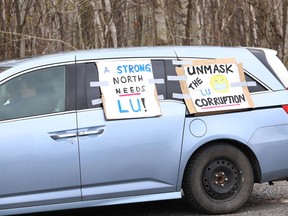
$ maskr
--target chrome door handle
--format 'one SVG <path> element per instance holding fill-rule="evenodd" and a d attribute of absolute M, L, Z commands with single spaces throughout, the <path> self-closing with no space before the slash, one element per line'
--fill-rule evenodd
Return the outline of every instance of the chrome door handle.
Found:
<path fill-rule="evenodd" d="M 50 136 L 51 138 L 55 140 L 68 138 L 72 138 L 77 136 L 77 133 L 76 132 L 64 133 L 63 132 L 61 133 L 55 134 Z"/>
<path fill-rule="evenodd" d="M 104 129 L 95 129 L 97 130 L 92 130 L 82 131 L 78 132 L 79 137 L 80 136 L 84 136 L 93 135 L 102 134 L 104 131 Z"/>

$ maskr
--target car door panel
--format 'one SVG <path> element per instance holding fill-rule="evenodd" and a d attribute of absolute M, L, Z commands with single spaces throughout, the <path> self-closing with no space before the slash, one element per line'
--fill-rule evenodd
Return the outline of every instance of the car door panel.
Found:
<path fill-rule="evenodd" d="M 97 199 L 144 194 L 176 191 L 182 136 L 183 126 L 185 111 L 185 104 L 178 102 L 164 101 L 159 104 L 161 104 L 162 116 L 158 117 L 124 120 L 118 120 L 106 121 L 103 112 L 101 108 L 85 111 L 81 111 L 77 114 L 79 130 L 79 133 L 84 130 L 90 130 L 97 132 L 86 136 L 79 136 L 79 143 L 81 167 L 82 190 L 83 200 Z"/>
<path fill-rule="evenodd" d="M 76 116 L 74 101 L 76 90 L 75 82 L 71 82 L 75 77 L 74 67 L 72 63 L 70 66 L 59 65 L 32 70 L 15 77 L 1 84 L 0 90 L 7 93 L 6 102 L 0 104 L 0 129 L 1 133 L 0 154 L 0 209 L 16 208 L 38 205 L 44 205 L 54 203 L 61 203 L 81 200 L 79 159 Z M 14 91 L 18 93 L 18 97 L 14 99 L 12 92 Z M 12 83 L 14 88 L 8 88 Z"/>
<path fill-rule="evenodd" d="M 27 206 L 37 204 L 45 204 L 53 202 L 63 202 L 80 200 L 80 178 L 77 137 L 71 138 L 66 138 L 56 141 L 51 138 L 51 132 L 60 131 L 67 127 L 67 130 L 76 129 L 75 112 L 70 114 L 56 115 L 37 118 L 30 118 L 26 119 L 0 123 L 0 130 L 5 132 L 1 136 L 0 167 L 1 172 L 0 185 L 0 209 L 11 207 L 13 202 L 13 207 Z"/>

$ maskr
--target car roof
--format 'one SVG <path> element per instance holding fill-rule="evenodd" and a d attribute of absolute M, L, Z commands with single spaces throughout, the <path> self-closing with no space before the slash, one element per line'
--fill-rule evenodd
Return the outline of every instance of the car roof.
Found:
<path fill-rule="evenodd" d="M 206 46 L 160 46 L 156 47 L 142 47 L 120 48 L 115 48 L 93 49 L 87 50 L 71 51 L 54 54 L 45 55 L 30 57 L 22 59 L 11 60 L 0 62 L 0 68 L 6 68 L 5 77 L 10 76 L 20 71 L 24 71 L 29 69 L 56 64 L 63 64 L 72 63 L 76 61 L 79 62 L 101 60 L 107 59 L 138 58 L 147 58 L 151 59 L 164 58 L 176 59 L 191 58 L 235 58 L 238 63 L 243 63 L 244 68 L 254 77 L 261 77 L 264 83 L 269 85 L 271 89 L 278 90 L 283 88 L 282 84 L 278 81 L 268 69 L 245 47 L 228 47 Z M 4 75 L 0 72 L 0 79 L 2 79 Z"/>
<path fill-rule="evenodd" d="M 102 59 L 125 58 L 146 58 L 155 58 L 159 57 L 164 58 L 191 57 L 193 56 L 198 57 L 207 57 L 207 55 L 212 57 L 216 55 L 214 54 L 224 53 L 228 51 L 231 52 L 231 50 L 236 49 L 240 52 L 240 49 L 245 50 L 245 49 L 239 47 L 235 48 L 229 47 L 221 47 L 199 46 L 161 46 L 157 47 L 141 47 L 119 48 L 110 48 L 96 49 L 82 50 L 62 52 L 54 54 L 51 54 L 36 56 L 29 57 L 21 59 L 16 59 L 5 61 L 0 62 L 0 67 L 15 67 L 21 64 L 23 68 L 24 64 L 29 63 L 31 68 L 31 65 L 38 66 L 42 65 L 44 60 L 47 64 L 75 61 L 77 57 L 77 61 L 82 61 L 94 59 Z"/>

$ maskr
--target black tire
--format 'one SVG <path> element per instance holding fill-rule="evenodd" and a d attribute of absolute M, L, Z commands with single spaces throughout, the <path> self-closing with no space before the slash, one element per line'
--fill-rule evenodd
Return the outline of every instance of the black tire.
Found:
<path fill-rule="evenodd" d="M 253 171 L 250 162 L 241 150 L 227 143 L 214 143 L 196 153 L 187 165 L 183 180 L 183 189 L 185 197 L 192 206 L 195 209 L 202 212 L 212 214 L 223 214 L 232 212 L 240 208 L 248 199 L 252 191 L 254 182 Z"/>

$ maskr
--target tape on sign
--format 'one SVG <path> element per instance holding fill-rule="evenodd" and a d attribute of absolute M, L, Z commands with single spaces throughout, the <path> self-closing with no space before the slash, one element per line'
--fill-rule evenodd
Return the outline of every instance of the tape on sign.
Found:
<path fill-rule="evenodd" d="M 90 87 L 94 87 L 107 86 L 109 85 L 108 81 L 99 81 L 97 82 L 90 82 Z"/>
<path fill-rule="evenodd" d="M 167 76 L 167 80 L 172 81 L 183 81 L 187 80 L 187 77 L 185 76 Z"/>
<path fill-rule="evenodd" d="M 98 105 L 102 103 L 102 99 L 95 99 L 91 101 L 92 103 L 92 105 Z"/>
<path fill-rule="evenodd" d="M 189 99 L 192 97 L 188 94 L 184 94 L 174 93 L 172 95 L 173 98 L 178 99 Z"/>
<path fill-rule="evenodd" d="M 164 84 L 164 82 L 165 84 L 164 79 L 149 79 L 148 82 L 150 84 Z"/>
<path fill-rule="evenodd" d="M 192 63 L 192 61 L 183 61 L 173 60 L 172 63 L 174 65 L 191 65 Z"/>
<path fill-rule="evenodd" d="M 158 95 L 158 99 L 160 100 L 164 100 L 164 95 Z"/>
<path fill-rule="evenodd" d="M 237 82 L 231 83 L 231 87 L 237 87 L 252 86 L 257 86 L 257 83 L 254 81 L 250 81 L 248 82 Z"/>

